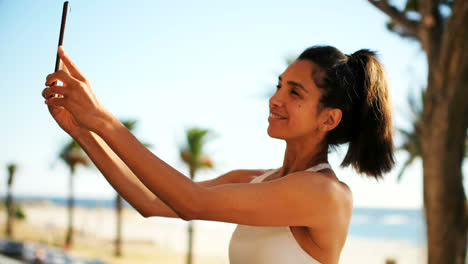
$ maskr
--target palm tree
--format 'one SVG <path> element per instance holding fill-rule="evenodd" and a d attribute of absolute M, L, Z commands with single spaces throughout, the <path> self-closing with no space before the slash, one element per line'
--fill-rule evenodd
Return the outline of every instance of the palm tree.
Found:
<path fill-rule="evenodd" d="M 189 167 L 189 172 L 191 180 L 194 181 L 195 175 L 198 170 L 204 168 L 212 168 L 213 166 L 211 159 L 203 153 L 203 149 L 205 142 L 206 136 L 210 132 L 205 129 L 196 128 L 192 128 L 186 131 L 186 145 L 180 150 L 181 158 L 185 164 Z M 189 220 L 188 229 L 188 245 L 187 264 L 192 264 L 193 235 L 193 222 Z"/>
<path fill-rule="evenodd" d="M 116 224 L 116 229 L 115 250 L 114 255 L 118 257 L 122 256 L 122 218 L 123 200 L 121 196 L 117 193 L 116 195 L 115 202 L 115 207 L 117 219 Z M 127 120 L 125 121 L 121 121 L 126 128 L 130 131 L 132 131 L 136 126 L 137 120 Z M 151 144 L 145 143 L 141 143 L 146 147 L 151 147 Z"/>
<path fill-rule="evenodd" d="M 7 238 L 12 236 L 12 227 L 14 215 L 13 199 L 12 198 L 11 189 L 14 178 L 15 173 L 17 169 L 17 165 L 15 163 L 11 163 L 7 165 L 8 173 L 8 178 L 7 187 L 8 185 L 7 194 L 6 201 L 5 201 L 7 212 L 6 233 Z"/>
<path fill-rule="evenodd" d="M 73 221 L 74 199 L 74 175 L 76 171 L 76 167 L 80 164 L 87 167 L 91 164 L 88 158 L 77 142 L 72 140 L 64 146 L 59 155 L 60 159 L 63 160 L 70 170 L 69 187 L 68 212 L 68 226 L 66 235 L 65 240 L 65 247 L 68 248 L 72 246 L 73 242 Z"/>
<path fill-rule="evenodd" d="M 421 133 L 421 126 L 422 104 L 422 99 L 424 98 L 425 90 L 422 90 L 420 99 L 416 101 L 415 97 L 411 96 L 408 97 L 408 103 L 410 110 L 410 121 L 412 126 L 411 130 L 401 128 L 397 128 L 400 134 L 403 138 L 403 143 L 399 146 L 397 150 L 406 152 L 408 154 L 408 158 L 404 163 L 397 177 L 397 181 L 400 182 L 403 174 L 406 170 L 417 158 L 421 158 L 422 153 L 420 137 Z"/>

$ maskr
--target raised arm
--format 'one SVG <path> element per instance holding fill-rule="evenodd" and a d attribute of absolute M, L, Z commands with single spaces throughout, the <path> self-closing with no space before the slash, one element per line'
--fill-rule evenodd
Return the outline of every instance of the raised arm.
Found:
<path fill-rule="evenodd" d="M 174 217 L 176 218 L 181 217 L 162 201 L 145 186 L 99 136 L 92 132 L 88 132 L 76 139 L 90 158 L 106 179 L 120 195 L 134 207 L 142 216 L 147 217 L 153 216 Z M 245 182 L 250 180 L 263 171 L 259 170 L 237 170 L 232 171 L 210 180 L 199 182 L 197 184 L 204 187 L 211 187 L 224 184 Z"/>

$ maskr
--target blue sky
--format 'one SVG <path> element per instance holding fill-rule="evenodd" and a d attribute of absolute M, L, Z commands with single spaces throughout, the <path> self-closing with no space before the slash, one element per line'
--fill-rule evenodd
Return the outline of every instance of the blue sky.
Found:
<path fill-rule="evenodd" d="M 267 94 L 275 89 L 277 77 L 285 68 L 285 58 L 296 55 L 309 46 L 320 44 L 333 45 L 348 54 L 362 48 L 377 50 L 388 74 L 393 98 L 395 125 L 406 126 L 405 117 L 409 115 L 405 97 L 411 91 L 417 94 L 426 77 L 425 58 L 418 44 L 403 40 L 385 29 L 386 16 L 363 0 L 303 1 L 203 1 L 112 1 L 82 0 L 70 2 L 71 11 L 68 18 L 64 43 L 65 50 L 91 82 L 98 96 L 107 108 L 120 119 L 133 118 L 139 121 L 135 134 L 143 141 L 153 144 L 152 152 L 181 171 L 188 172 L 179 159 L 178 149 L 183 143 L 184 131 L 193 125 L 213 130 L 212 139 L 207 146 L 207 153 L 212 155 L 217 167 L 212 171 L 201 171 L 198 180 L 211 178 L 233 169 L 244 168 L 276 168 L 281 166 L 284 148 L 283 142 L 268 137 L 266 132 L 268 111 Z M 67 195 L 68 170 L 57 158 L 60 147 L 70 139 L 56 124 L 49 114 L 40 93 L 44 87 L 45 76 L 53 71 L 63 1 L 0 0 L 0 85 L 3 99 L 0 105 L 0 115 L 3 125 L 0 133 L 3 149 L 0 154 L 0 193 L 5 193 L 6 163 L 15 161 L 19 167 L 13 191 L 21 195 Z M 340 179 L 348 184 L 353 191 L 355 206 L 418 207 L 422 206 L 422 179 L 421 162 L 415 162 L 399 185 L 395 180 L 396 174 L 405 158 L 405 154 L 397 153 L 397 168 L 387 175 L 385 181 L 378 183 L 357 174 L 350 169 L 340 169 L 339 165 L 345 150 L 330 155 L 330 161 Z M 114 192 L 97 170 L 80 168 L 76 174 L 76 194 L 81 197 L 113 197 Z"/>

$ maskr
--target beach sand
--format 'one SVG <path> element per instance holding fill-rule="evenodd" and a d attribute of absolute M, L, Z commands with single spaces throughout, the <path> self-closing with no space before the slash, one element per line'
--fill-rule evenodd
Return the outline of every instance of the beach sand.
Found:
<path fill-rule="evenodd" d="M 157 263 L 180 264 L 185 263 L 185 254 L 187 246 L 187 222 L 179 219 L 159 217 L 144 218 L 132 209 L 124 208 L 123 219 L 123 237 L 124 241 L 122 258 L 113 257 L 115 235 L 116 231 L 116 218 L 115 211 L 109 208 L 84 208 L 76 207 L 74 215 L 75 237 L 75 245 L 70 253 L 90 259 L 95 257 L 114 263 Z M 426 263 L 426 252 L 423 246 L 397 241 L 382 241 L 348 237 L 340 259 L 340 264 L 385 264 L 386 259 L 394 259 L 397 264 L 411 264 Z M 27 216 L 25 221 L 15 223 L 14 239 L 38 241 L 51 245 L 62 246 L 67 220 L 67 212 L 66 207 L 54 205 L 49 203 L 39 203 L 37 204 L 24 204 L 23 208 Z M 234 224 L 206 221 L 194 221 L 194 264 L 228 264 L 228 247 L 230 238 L 235 226 Z M 5 215 L 3 210 L 0 214 L 0 233 L 4 234 Z"/>

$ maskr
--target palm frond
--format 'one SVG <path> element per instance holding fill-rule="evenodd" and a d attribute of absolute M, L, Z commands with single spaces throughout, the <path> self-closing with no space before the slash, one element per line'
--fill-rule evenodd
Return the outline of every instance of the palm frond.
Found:
<path fill-rule="evenodd" d="M 17 165 L 14 163 L 10 163 L 7 165 L 8 173 L 8 186 L 11 186 L 13 182 L 15 172 L 17 171 Z"/>
<path fill-rule="evenodd" d="M 400 170 L 400 171 L 397 176 L 397 182 L 400 182 L 402 177 L 402 176 L 406 170 L 408 166 L 410 166 L 416 158 L 416 156 L 410 156 L 405 162 L 403 166 Z"/>
<path fill-rule="evenodd" d="M 76 166 L 80 164 L 86 167 L 89 167 L 91 163 L 89 159 L 78 143 L 74 140 L 73 139 L 67 143 L 62 149 L 60 152 L 59 156 L 61 160 L 65 162 L 70 168 L 73 172 L 74 171 Z"/>
<path fill-rule="evenodd" d="M 135 129 L 138 122 L 138 120 L 134 119 L 128 119 L 130 120 L 125 120 L 121 121 L 124 126 L 130 131 L 133 132 L 134 128 Z M 149 143 L 141 142 L 146 148 L 152 148 L 153 146 L 153 145 Z"/>
<path fill-rule="evenodd" d="M 410 120 L 412 123 L 412 129 L 408 130 L 401 128 L 396 128 L 402 137 L 402 144 L 396 148 L 397 150 L 406 152 L 409 156 L 407 161 L 404 164 L 397 177 L 397 180 L 399 183 L 403 175 L 408 166 L 417 158 L 422 157 L 422 147 L 420 138 L 421 136 L 421 128 L 420 130 L 423 107 L 422 104 L 425 94 L 425 90 L 422 90 L 419 98 L 412 96 L 408 96 L 408 104 L 410 109 L 411 115 Z"/>
<path fill-rule="evenodd" d="M 137 120 L 131 119 L 129 120 L 127 120 L 121 121 L 124 126 L 130 131 L 132 131 L 136 126 Z"/>
<path fill-rule="evenodd" d="M 210 158 L 204 154 L 203 148 L 206 142 L 207 136 L 210 130 L 198 128 L 192 128 L 186 131 L 186 145 L 181 150 L 181 157 L 182 161 L 188 165 L 193 172 L 201 168 L 212 168 L 213 164 Z"/>
<path fill-rule="evenodd" d="M 204 137 L 208 134 L 208 130 L 204 129 L 196 128 L 192 128 L 187 131 L 186 137 L 187 135 L 187 141 L 188 151 L 191 155 L 193 159 L 197 159 L 201 158 L 203 148 L 204 140 L 205 142 Z"/>

